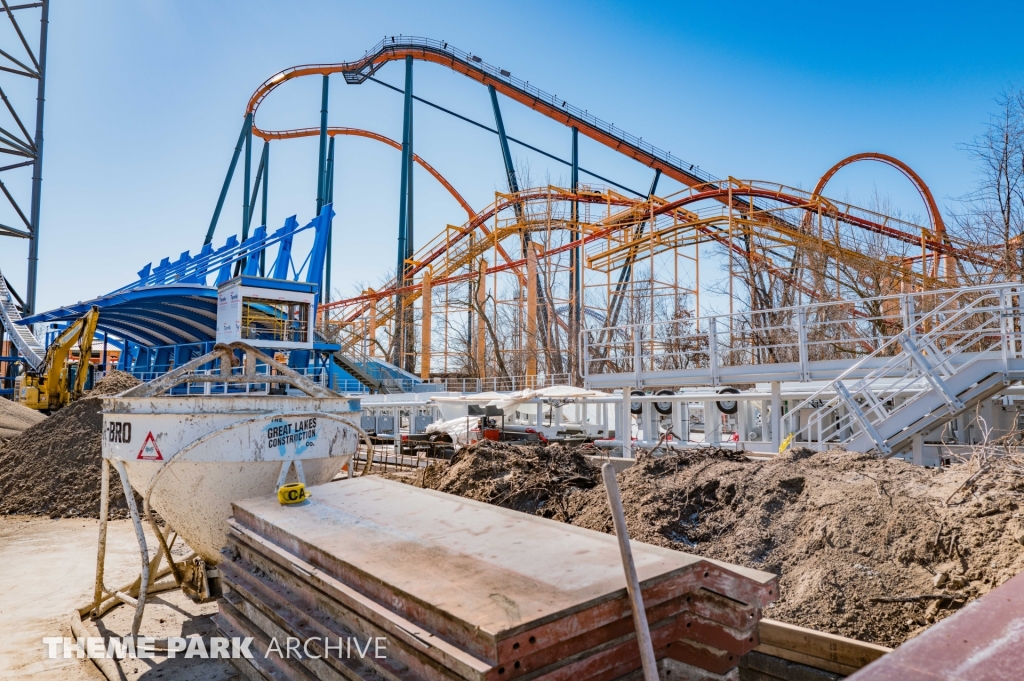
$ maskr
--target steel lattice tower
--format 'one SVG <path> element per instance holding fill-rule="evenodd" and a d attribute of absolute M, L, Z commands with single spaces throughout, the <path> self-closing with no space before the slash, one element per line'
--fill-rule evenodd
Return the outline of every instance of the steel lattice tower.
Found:
<path fill-rule="evenodd" d="M 0 218 L 0 236 L 19 238 L 28 240 L 28 263 L 25 296 L 18 300 L 25 315 L 34 312 L 36 302 L 42 171 L 44 103 L 49 0 L 16 4 L 0 0 L 0 24 L 8 24 L 0 30 L 0 97 L 4 105 L 0 109 L 0 154 L 19 158 L 0 164 L 0 206 L 6 206 Z M 36 93 L 34 117 L 31 106 L 31 89 Z M 37 35 L 33 24 L 37 17 L 40 23 Z M 31 167 L 31 181 L 27 183 L 26 170 Z M 8 289 L 17 297 L 8 281 Z"/>

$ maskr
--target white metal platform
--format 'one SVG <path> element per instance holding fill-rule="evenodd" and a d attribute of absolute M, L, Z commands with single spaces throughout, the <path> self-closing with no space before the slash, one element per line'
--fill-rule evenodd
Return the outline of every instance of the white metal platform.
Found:
<path fill-rule="evenodd" d="M 581 338 L 581 371 L 587 388 L 651 389 L 686 386 L 748 386 L 755 383 L 820 382 L 818 389 L 795 405 L 791 399 L 777 432 L 811 448 L 843 447 L 890 456 L 913 450 L 917 460 L 928 438 L 967 444 L 962 435 L 950 437 L 949 426 L 957 419 L 983 407 L 1024 377 L 1024 284 L 1001 284 L 814 305 L 668 322 L 629 325 L 585 331 Z M 781 416 L 781 402 L 772 412 Z"/>

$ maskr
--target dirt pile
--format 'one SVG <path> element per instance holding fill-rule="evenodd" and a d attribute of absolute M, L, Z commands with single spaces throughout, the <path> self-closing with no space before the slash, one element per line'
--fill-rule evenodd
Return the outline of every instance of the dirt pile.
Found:
<path fill-rule="evenodd" d="M 117 370 L 111 370 L 98 382 L 94 386 L 92 390 L 87 393 L 87 397 L 114 396 L 139 384 L 142 382 L 129 373 Z"/>
<path fill-rule="evenodd" d="M 45 415 L 37 411 L 23 406 L 8 399 L 0 398 L 0 447 L 4 441 L 18 435 L 25 430 L 45 419 Z"/>
<path fill-rule="evenodd" d="M 72 403 L 0 446 L 0 513 L 43 515 L 54 517 L 98 517 L 100 500 L 101 438 L 102 426 L 101 399 L 85 398 Z M 115 471 L 111 473 L 110 504 L 112 518 L 128 518 L 127 506 Z"/>
<path fill-rule="evenodd" d="M 695 450 L 661 456 L 640 455 L 636 464 L 618 476 L 631 538 L 780 574 L 781 598 L 764 615 L 787 622 L 893 647 L 1024 569 L 1024 533 L 1019 510 L 1024 504 L 1024 480 L 1011 464 L 996 464 L 971 481 L 978 468 L 968 464 L 937 471 L 845 451 L 818 453 L 798 449 L 770 461 L 752 461 L 725 450 Z M 517 455 L 504 446 L 484 444 L 465 449 L 453 462 L 436 464 L 422 472 L 417 484 L 535 513 L 599 531 L 612 532 L 611 517 L 597 468 L 576 465 L 563 471 L 558 462 L 580 458 L 571 452 L 546 453 L 538 448 Z"/>
<path fill-rule="evenodd" d="M 600 480 L 598 473 L 578 451 L 561 445 L 519 446 L 488 441 L 484 441 L 458 451 L 446 465 L 429 466 L 420 473 L 417 485 L 563 521 L 569 511 L 563 504 L 570 498 L 573 491 L 594 488 Z"/>

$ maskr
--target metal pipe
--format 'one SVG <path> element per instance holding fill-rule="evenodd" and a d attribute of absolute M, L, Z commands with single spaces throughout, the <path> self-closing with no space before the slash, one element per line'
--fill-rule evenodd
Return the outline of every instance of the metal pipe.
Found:
<path fill-rule="evenodd" d="M 37 286 L 39 237 L 43 147 L 43 132 L 48 19 L 49 0 L 43 0 L 41 10 L 40 42 L 39 47 L 36 123 L 34 145 L 35 145 L 32 184 L 32 193 L 30 211 L 30 231 L 27 281 L 25 303 L 25 315 L 32 314 L 35 310 Z"/>
<path fill-rule="evenodd" d="M 519 192 L 518 184 L 514 166 L 510 151 L 497 96 L 496 91 L 492 85 L 488 85 L 488 89 L 492 104 L 498 136 L 506 172 L 509 191 L 515 194 Z M 520 204 L 516 203 L 514 207 L 517 218 L 521 219 L 523 210 Z"/>
<path fill-rule="evenodd" d="M 631 604 L 632 613 L 645 681 L 658 681 L 659 677 L 650 633 L 638 578 L 634 563 L 619 489 L 617 483 L 615 469 L 613 463 L 603 463 L 602 472 L 626 579 L 626 585 Z"/>
<path fill-rule="evenodd" d="M 771 410 L 770 419 L 771 441 L 773 452 L 778 453 L 781 445 L 782 435 L 781 429 L 782 409 L 781 382 L 777 381 L 771 381 Z M 762 417 L 762 425 L 764 420 Z"/>
<path fill-rule="evenodd" d="M 234 171 L 241 153 L 242 147 L 246 137 L 247 131 L 251 130 L 252 124 L 252 114 L 247 114 L 234 151 L 210 225 L 204 241 L 204 245 L 212 243 L 214 232 L 228 192 Z"/>
<path fill-rule="evenodd" d="M 142 566 L 138 599 L 131 631 L 132 638 L 137 638 L 144 609 L 147 590 L 149 582 L 149 568 L 148 549 L 138 510 L 123 462 L 119 460 L 114 460 L 114 465 L 119 474 L 135 532 L 142 557 Z"/>
<path fill-rule="evenodd" d="M 324 289 L 321 296 L 322 302 L 329 302 L 331 289 L 332 247 L 333 219 L 328 226 L 327 244 L 324 277 Z M 325 195 L 326 203 L 333 204 L 333 195 L 335 138 L 331 137 L 329 141 L 327 160 L 325 191 Z"/>
<path fill-rule="evenodd" d="M 244 171 L 242 228 L 241 235 L 241 239 L 243 242 L 248 238 L 250 222 L 251 167 L 252 147 L 252 126 L 250 122 L 245 131 L 245 150 Z"/>
<path fill-rule="evenodd" d="M 250 199 L 248 203 L 247 222 L 250 227 L 255 211 L 255 207 L 256 201 L 260 194 L 264 167 L 265 154 L 261 153 L 260 162 L 258 166 L 256 176 L 252 186 L 253 188 Z M 266 226 L 265 220 L 260 224 Z M 264 147 L 265 149 L 268 143 L 265 141 Z"/>
<path fill-rule="evenodd" d="M 103 600 L 104 591 L 103 586 L 108 517 L 109 513 L 109 463 L 107 459 L 101 459 L 101 485 L 100 516 L 96 571 L 94 597 L 92 609 L 94 616 L 98 616 L 98 609 Z"/>
<path fill-rule="evenodd" d="M 319 144 L 319 152 L 318 173 L 317 178 L 318 182 L 316 200 L 316 214 L 319 215 L 324 204 L 325 170 L 327 139 L 327 127 L 328 107 L 329 85 L 329 76 L 325 74 L 322 78 L 322 99 Z"/>
<path fill-rule="evenodd" d="M 570 299 L 571 303 L 569 327 L 571 342 L 578 338 L 582 321 L 582 310 L 583 282 L 582 269 L 583 265 L 582 248 L 578 246 L 570 251 Z M 571 169 L 570 188 L 575 194 L 578 190 L 579 176 L 578 151 L 578 131 L 577 127 L 572 127 Z M 578 230 L 574 235 L 574 239 L 580 239 L 584 236 L 579 226 L 579 218 L 578 201 L 573 200 L 571 206 L 572 215 L 571 217 L 574 229 Z"/>
<path fill-rule="evenodd" d="M 269 147 L 270 141 L 266 140 L 264 146 L 262 156 L 263 177 L 262 190 L 261 224 L 267 226 L 269 177 Z M 260 277 L 265 276 L 265 249 L 260 251 Z"/>

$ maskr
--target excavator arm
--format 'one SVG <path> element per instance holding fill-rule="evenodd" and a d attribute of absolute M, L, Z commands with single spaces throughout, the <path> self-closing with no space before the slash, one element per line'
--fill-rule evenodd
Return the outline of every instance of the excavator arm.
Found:
<path fill-rule="evenodd" d="M 88 372 L 92 351 L 92 344 L 95 334 L 99 317 L 99 310 L 98 306 L 93 306 L 88 313 L 82 317 L 81 322 L 83 327 L 78 339 L 79 351 L 79 360 L 74 382 L 71 392 L 70 399 L 77 399 L 82 396 L 88 376 Z"/>
<path fill-rule="evenodd" d="M 38 368 L 38 398 L 25 400 L 26 406 L 46 410 L 57 409 L 80 397 L 84 390 L 91 353 L 91 348 L 99 317 L 99 307 L 93 306 L 86 314 L 71 324 L 56 337 L 47 350 L 43 363 Z M 76 374 L 73 382 L 69 380 L 67 361 L 76 343 L 79 347 L 79 357 Z"/>

